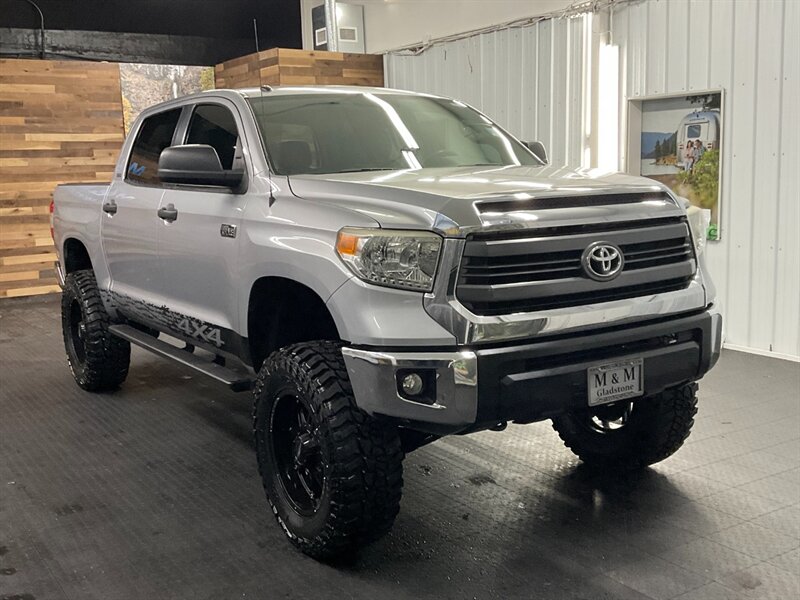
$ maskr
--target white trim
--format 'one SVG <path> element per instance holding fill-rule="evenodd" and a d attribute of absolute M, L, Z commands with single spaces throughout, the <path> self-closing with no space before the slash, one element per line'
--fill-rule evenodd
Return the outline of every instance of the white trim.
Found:
<path fill-rule="evenodd" d="M 727 343 L 723 343 L 723 349 L 725 349 L 753 354 L 766 357 L 800 363 L 800 356 L 796 356 L 782 353 L 775 352 Z"/>

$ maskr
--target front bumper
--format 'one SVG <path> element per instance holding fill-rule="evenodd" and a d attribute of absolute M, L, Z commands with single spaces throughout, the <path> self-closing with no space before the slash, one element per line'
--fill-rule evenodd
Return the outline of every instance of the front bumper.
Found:
<path fill-rule="evenodd" d="M 645 396 L 652 396 L 670 387 L 700 379 L 716 362 L 720 354 L 722 319 L 714 306 L 695 314 L 661 319 L 626 327 L 616 327 L 578 334 L 554 336 L 517 345 L 443 352 L 404 352 L 346 347 L 342 350 L 358 406 L 373 415 L 393 418 L 406 426 L 435 433 L 450 433 L 487 427 L 506 421 L 531 422 L 544 419 L 565 411 L 587 405 L 587 367 L 632 358 L 643 358 Z M 435 373 L 435 394 L 425 403 L 411 400 L 400 394 L 397 376 L 410 370 L 424 370 Z"/>

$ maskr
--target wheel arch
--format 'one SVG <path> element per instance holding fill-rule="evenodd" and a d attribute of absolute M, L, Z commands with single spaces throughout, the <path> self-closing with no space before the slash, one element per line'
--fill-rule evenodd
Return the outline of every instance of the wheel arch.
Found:
<path fill-rule="evenodd" d="M 341 339 L 336 323 L 324 300 L 312 288 L 289 278 L 273 276 L 265 276 L 256 280 L 251 287 L 248 299 L 247 322 L 247 333 L 250 357 L 254 368 L 258 370 L 266 357 L 274 351 L 290 344 L 315 340 L 326 340 L 337 341 Z"/>
<path fill-rule="evenodd" d="M 86 246 L 82 241 L 74 237 L 67 237 L 63 243 L 63 252 L 62 252 L 64 268 L 64 274 L 67 275 L 73 272 L 86 269 L 93 270 L 93 266 L 90 255 Z"/>

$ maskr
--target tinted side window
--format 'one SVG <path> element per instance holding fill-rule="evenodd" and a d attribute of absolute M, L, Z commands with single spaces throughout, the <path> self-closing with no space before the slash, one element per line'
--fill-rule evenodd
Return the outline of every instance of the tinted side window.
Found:
<path fill-rule="evenodd" d="M 186 144 L 206 144 L 212 146 L 216 151 L 220 159 L 223 169 L 228 170 L 232 168 L 238 139 L 238 132 L 232 112 L 223 106 L 214 104 L 197 105 L 192 117 L 189 126 Z"/>
<path fill-rule="evenodd" d="M 164 149 L 170 146 L 175 129 L 181 113 L 182 108 L 178 108 L 156 114 L 145 119 L 134 142 L 128 164 L 126 179 L 136 182 L 156 185 L 160 183 L 157 172 L 159 156 Z"/>

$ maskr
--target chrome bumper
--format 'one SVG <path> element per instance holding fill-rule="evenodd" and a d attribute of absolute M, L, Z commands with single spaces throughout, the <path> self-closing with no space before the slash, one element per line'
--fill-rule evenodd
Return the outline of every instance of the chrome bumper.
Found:
<path fill-rule="evenodd" d="M 55 261 L 54 268 L 58 284 L 62 290 L 65 286 L 65 276 L 63 270 L 61 266 L 60 261 Z"/>
<path fill-rule="evenodd" d="M 453 352 L 396 352 L 374 351 L 345 347 L 342 351 L 358 407 L 370 414 L 388 416 L 413 422 L 443 426 L 456 430 L 473 424 L 476 419 L 478 402 L 477 357 L 473 351 Z M 397 371 L 404 368 L 421 369 L 436 369 L 436 397 L 434 404 L 426 404 L 409 400 L 399 394 L 397 384 Z"/>
<path fill-rule="evenodd" d="M 711 332 L 712 330 L 710 354 L 711 354 L 709 369 L 713 367 L 717 362 L 721 354 L 722 346 L 724 341 L 723 328 L 723 319 L 721 314 L 717 305 L 712 305 L 708 307 L 708 312 L 711 318 Z"/>

